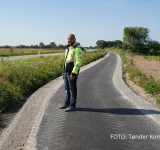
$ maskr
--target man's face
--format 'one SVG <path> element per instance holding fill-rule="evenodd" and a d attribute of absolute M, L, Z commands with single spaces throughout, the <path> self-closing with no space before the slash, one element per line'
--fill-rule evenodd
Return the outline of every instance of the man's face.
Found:
<path fill-rule="evenodd" d="M 68 38 L 68 43 L 70 46 L 74 46 L 73 45 L 75 42 L 75 37 L 73 35 L 69 35 Z"/>

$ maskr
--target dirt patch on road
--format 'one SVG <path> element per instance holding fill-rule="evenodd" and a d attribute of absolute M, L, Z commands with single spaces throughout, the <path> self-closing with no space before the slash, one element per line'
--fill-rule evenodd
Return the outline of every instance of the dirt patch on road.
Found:
<path fill-rule="evenodd" d="M 148 78 L 149 77 L 152 76 L 155 80 L 156 82 L 160 82 L 160 61 L 153 60 L 151 61 L 147 60 L 144 56 L 136 56 L 132 54 L 128 53 L 124 55 L 126 56 L 125 57 L 130 60 L 133 58 L 133 61 L 136 66 L 136 68 L 146 74 Z"/>

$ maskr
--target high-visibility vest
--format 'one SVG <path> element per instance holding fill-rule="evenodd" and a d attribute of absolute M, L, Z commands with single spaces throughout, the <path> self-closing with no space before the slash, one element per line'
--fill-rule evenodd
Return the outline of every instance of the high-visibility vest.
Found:
<path fill-rule="evenodd" d="M 64 67 L 62 71 L 63 72 L 68 72 L 72 74 L 74 76 L 76 75 L 74 74 L 79 74 L 79 72 L 82 60 L 82 49 L 80 48 L 80 44 L 76 42 L 75 42 L 72 48 L 71 49 L 67 48 L 65 54 L 65 60 Z"/>

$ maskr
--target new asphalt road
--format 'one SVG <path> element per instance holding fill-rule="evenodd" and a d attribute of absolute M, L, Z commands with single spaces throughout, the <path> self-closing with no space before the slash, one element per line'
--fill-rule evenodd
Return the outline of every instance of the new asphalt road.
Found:
<path fill-rule="evenodd" d="M 64 103 L 65 95 L 64 85 L 61 86 L 56 93 L 51 99 L 47 108 L 36 137 L 37 139 L 37 146 L 36 146 L 38 150 L 160 150 L 160 126 L 147 116 L 142 114 L 140 110 L 136 109 L 136 107 L 118 91 L 112 81 L 112 80 L 117 63 L 117 58 L 114 53 L 110 52 L 110 55 L 92 67 L 80 73 L 78 77 L 77 86 L 78 91 L 77 100 L 77 111 L 70 112 L 66 112 L 62 109 L 57 108 Z"/>

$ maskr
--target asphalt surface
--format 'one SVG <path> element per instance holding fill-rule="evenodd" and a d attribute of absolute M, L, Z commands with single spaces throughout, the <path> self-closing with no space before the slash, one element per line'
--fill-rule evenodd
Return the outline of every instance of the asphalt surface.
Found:
<path fill-rule="evenodd" d="M 77 100 L 77 111 L 69 112 L 57 108 L 64 103 L 65 95 L 64 85 L 61 86 L 53 97 L 50 101 L 45 114 L 40 125 L 37 136 L 37 149 L 40 150 L 160 150 L 160 137 L 156 135 L 160 135 L 160 126 L 147 116 L 142 114 L 140 110 L 139 110 L 117 90 L 112 81 L 112 80 L 117 62 L 117 58 L 115 54 L 111 52 L 109 56 L 97 64 L 90 68 L 80 73 L 78 77 L 77 86 L 78 91 Z M 136 140 L 134 136 L 136 136 Z"/>

